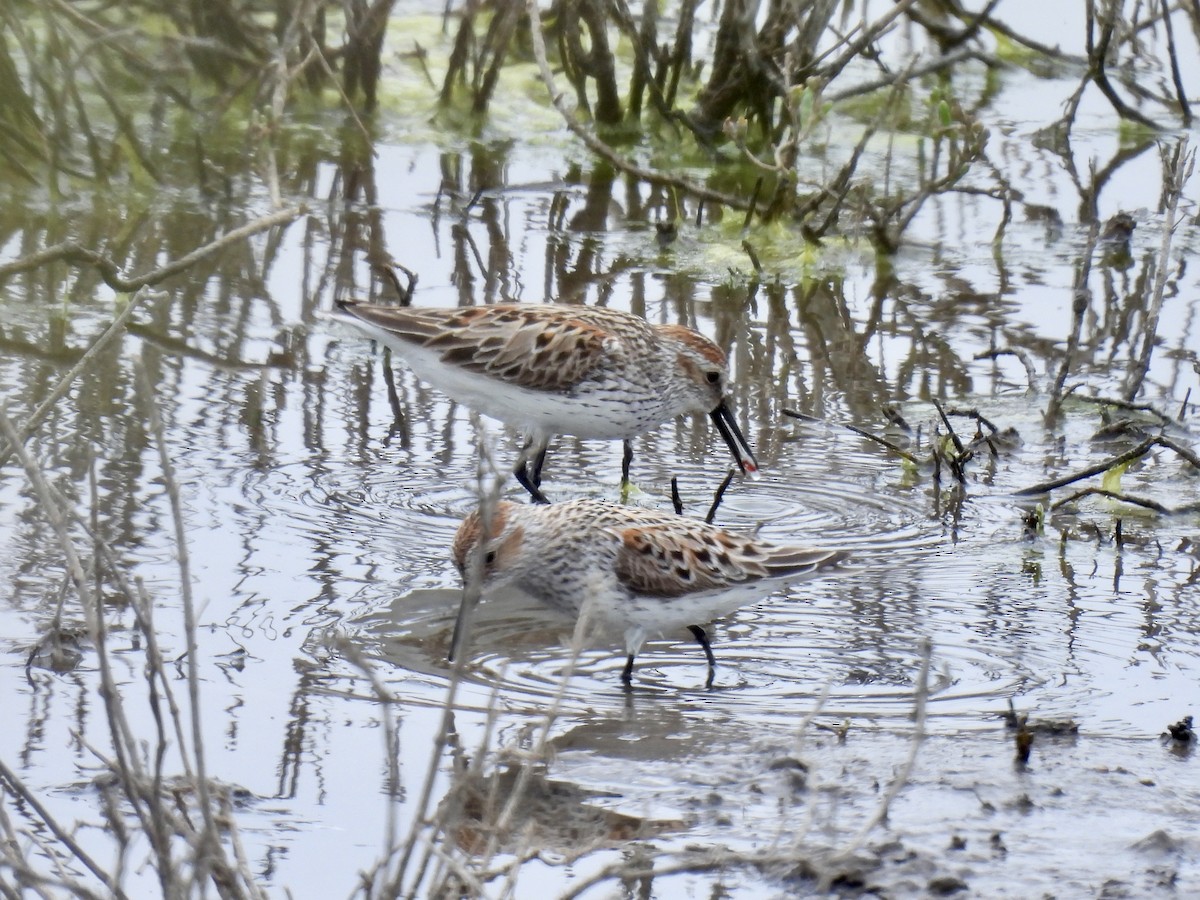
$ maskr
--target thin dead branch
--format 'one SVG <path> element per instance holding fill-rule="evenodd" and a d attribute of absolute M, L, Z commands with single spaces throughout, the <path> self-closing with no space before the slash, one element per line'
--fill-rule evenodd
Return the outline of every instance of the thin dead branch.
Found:
<path fill-rule="evenodd" d="M 1175 511 L 1154 500 L 1133 495 L 1124 492 L 1092 487 L 1088 487 L 1077 491 L 1064 498 L 1055 501 L 1050 507 L 1050 511 L 1056 511 L 1066 505 L 1075 503 L 1080 500 L 1089 496 L 1099 496 L 1135 505 L 1162 514 L 1171 514 Z"/>
<path fill-rule="evenodd" d="M 725 477 L 715 492 L 713 500 L 707 513 L 705 519 L 706 524 L 713 524 L 716 514 L 727 490 L 734 478 L 736 473 L 736 469 L 730 468 Z"/>
<path fill-rule="evenodd" d="M 57 842 L 69 851 L 72 856 L 98 879 L 113 896 L 122 900 L 127 896 L 119 884 L 75 840 L 40 801 L 35 793 L 29 790 L 17 774 L 0 759 L 0 780 L 6 789 L 28 806 L 52 834 Z"/>
<path fill-rule="evenodd" d="M 167 264 L 143 275 L 130 277 L 123 275 L 117 263 L 102 253 L 83 246 L 75 241 L 65 241 L 9 263 L 0 264 L 0 281 L 14 274 L 41 267 L 53 262 L 62 261 L 78 265 L 89 265 L 95 268 L 108 286 L 118 292 L 131 293 L 144 287 L 157 284 L 172 276 L 179 274 L 204 259 L 261 232 L 290 222 L 306 212 L 306 206 L 295 206 L 266 215 L 235 229 Z"/>
<path fill-rule="evenodd" d="M 920 639 L 918 650 L 919 656 L 918 672 L 914 684 L 913 707 L 913 732 L 909 745 L 909 753 L 880 799 L 872 816 L 863 824 L 858 832 L 835 854 L 834 861 L 845 861 L 861 848 L 872 831 L 886 820 L 891 805 L 910 779 L 924 738 L 929 694 L 929 676 L 932 653 L 932 641 L 926 636 Z"/>
<path fill-rule="evenodd" d="M 1174 418 L 1158 409 L 1154 404 L 1132 402 L 1123 398 L 1109 397 L 1081 394 L 1074 390 L 1070 395 L 1074 401 L 1133 412 L 1143 412 L 1148 413 L 1157 419 L 1160 424 L 1179 428 L 1180 423 Z M 1076 387 L 1083 387 L 1082 383 Z"/>
<path fill-rule="evenodd" d="M 1177 217 L 1179 201 L 1194 169 L 1195 153 L 1189 150 L 1186 136 L 1170 150 L 1162 148 L 1165 209 L 1159 251 L 1154 270 L 1155 275 L 1153 288 L 1147 302 L 1140 354 L 1131 360 L 1125 384 L 1124 398 L 1131 402 L 1140 392 L 1149 369 L 1153 351 L 1158 341 L 1158 329 L 1160 316 L 1168 281 L 1172 240 L 1176 228 L 1182 221 Z"/>
<path fill-rule="evenodd" d="M 1063 389 L 1078 349 L 1084 316 L 1089 305 L 1090 295 L 1088 284 L 1093 256 L 1099 236 L 1099 223 L 1093 219 L 1089 231 L 1086 249 L 1080 260 L 1074 281 L 1072 292 L 1072 325 L 1067 344 L 1044 416 L 1044 422 L 1047 428 L 1053 428 L 1058 420 L 1064 398 Z"/>
<path fill-rule="evenodd" d="M 153 386 L 143 365 L 136 366 L 141 394 L 148 412 L 148 423 L 158 451 L 160 469 L 171 510 L 179 571 L 186 643 L 186 660 L 191 719 L 191 749 L 196 772 L 195 785 L 205 826 L 198 836 L 196 855 L 202 867 L 206 867 L 211 860 L 220 864 L 220 839 L 208 777 L 203 744 L 202 707 L 199 692 L 199 649 L 196 638 L 197 626 L 182 496 L 175 475 L 165 431 L 156 400 Z"/>
<path fill-rule="evenodd" d="M 1036 369 L 1027 353 L 1017 348 L 1006 348 L 981 352 L 973 356 L 975 360 L 995 359 L 1005 355 L 1011 355 L 1018 359 L 1026 371 L 1029 390 L 1036 389 L 1038 379 Z"/>
<path fill-rule="evenodd" d="M 1026 496 L 1047 493 L 1051 491 L 1107 471 L 1115 467 L 1140 458 L 1150 451 L 1160 440 L 1156 437 L 1146 439 L 1123 453 L 1074 473 L 1039 483 L 1014 493 L 1018 496 Z"/>
<path fill-rule="evenodd" d="M 884 447 L 914 465 L 920 465 L 920 461 L 914 455 L 888 439 L 873 434 L 855 426 L 847 424 L 845 427 L 852 432 L 866 439 L 876 443 Z"/>

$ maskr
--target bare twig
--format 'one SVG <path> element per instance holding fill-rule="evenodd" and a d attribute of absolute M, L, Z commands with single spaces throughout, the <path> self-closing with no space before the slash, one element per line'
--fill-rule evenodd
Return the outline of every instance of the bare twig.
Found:
<path fill-rule="evenodd" d="M 1121 501 L 1145 508 L 1161 514 L 1170 514 L 1172 510 L 1154 500 L 1143 498 L 1117 491 L 1113 491 L 1101 488 L 1089 487 L 1075 492 L 1068 496 L 1054 502 L 1050 507 L 1050 511 L 1055 511 L 1065 505 L 1070 504 L 1089 496 L 1099 496 Z"/>
<path fill-rule="evenodd" d="M 1063 389 L 1077 350 L 1084 316 L 1089 304 L 1088 282 L 1092 259 L 1099 236 L 1099 223 L 1093 219 L 1089 232 L 1086 249 L 1081 259 L 1073 285 L 1072 298 L 1073 322 L 1066 349 L 1055 381 L 1044 417 L 1044 421 L 1047 427 L 1053 427 L 1057 422 L 1064 396 Z"/>
<path fill-rule="evenodd" d="M 1183 458 L 1193 467 L 1200 470 L 1200 455 L 1198 455 L 1192 450 L 1167 435 L 1158 435 L 1154 442 L 1158 445 L 1171 450 Z"/>
<path fill-rule="evenodd" d="M 955 449 L 954 455 L 945 457 L 957 481 L 961 484 L 966 484 L 965 466 L 974 454 L 965 446 L 957 434 L 939 401 L 934 397 L 933 403 L 950 437 Z"/>
<path fill-rule="evenodd" d="M 760 174 L 756 180 L 749 204 L 748 204 L 742 226 L 743 230 L 748 229 L 752 223 L 753 218 L 764 181 L 764 176 Z"/>
<path fill-rule="evenodd" d="M 911 776 L 925 732 L 926 711 L 929 692 L 929 674 L 932 651 L 931 640 L 927 637 L 922 637 L 919 646 L 920 662 L 914 689 L 914 728 L 908 756 L 898 771 L 879 802 L 875 812 L 863 825 L 858 832 L 835 856 L 835 860 L 845 860 L 852 856 L 862 845 L 872 830 L 885 820 L 891 805 Z"/>
<path fill-rule="evenodd" d="M 1089 66 L 1089 77 L 1111 104 L 1118 115 L 1156 131 L 1160 130 L 1158 125 L 1153 120 L 1134 109 L 1122 100 L 1108 80 L 1106 68 L 1112 40 L 1118 23 L 1122 20 L 1118 3 L 1106 2 L 1104 14 L 1100 16 L 1089 15 L 1089 25 L 1100 19 L 1100 33 L 1099 40 L 1094 42 L 1090 27 L 1088 32 Z M 1089 0 L 1089 11 L 1093 3 Z"/>
<path fill-rule="evenodd" d="M 1022 350 L 1015 348 L 1004 348 L 979 353 L 974 356 L 974 360 L 994 359 L 1004 355 L 1011 355 L 1016 357 L 1021 363 L 1025 369 L 1030 389 L 1036 389 L 1037 375 L 1036 370 L 1028 355 Z"/>
<path fill-rule="evenodd" d="M 979 51 L 968 48 L 960 48 L 954 51 L 920 65 L 915 64 L 901 72 L 896 72 L 875 80 L 858 83 L 838 91 L 829 93 L 824 97 L 829 101 L 835 103 L 858 96 L 862 96 L 886 88 L 893 88 L 904 84 L 913 79 L 923 78 L 928 75 L 953 67 L 959 63 L 977 56 Z"/>
<path fill-rule="evenodd" d="M 68 849 L 77 860 L 101 881 L 114 897 L 125 898 L 126 894 L 104 869 L 97 864 L 91 857 L 57 821 L 54 817 L 39 801 L 36 795 L 26 787 L 22 780 L 0 759 L 0 778 L 11 792 L 30 808 L 46 826 L 62 846 Z"/>
<path fill-rule="evenodd" d="M 977 409 L 973 408 L 968 409 L 950 408 L 944 411 L 947 416 L 958 416 L 972 419 L 989 430 L 992 435 L 998 434 L 999 430 L 997 426 Z"/>
<path fill-rule="evenodd" d="M 914 465 L 921 464 L 917 457 L 893 442 L 884 438 L 870 433 L 853 425 L 846 424 L 844 427 L 856 434 L 866 439 L 877 443 L 903 458 Z"/>
<path fill-rule="evenodd" d="M 854 425 L 844 424 L 843 427 L 857 435 L 881 445 L 914 465 L 920 465 L 920 460 L 914 455 L 890 440 L 873 434 Z M 815 423 L 824 423 L 823 419 L 805 414 L 795 410 L 785 408 L 780 411 L 784 415 L 801 421 Z"/>
<path fill-rule="evenodd" d="M 851 62 L 859 57 L 863 50 L 889 29 L 896 20 L 907 13 L 918 0 L 901 0 L 887 9 L 886 13 L 868 27 L 864 27 L 858 37 L 848 43 L 842 54 L 826 66 L 822 67 L 818 73 L 827 80 L 831 80 Z"/>
<path fill-rule="evenodd" d="M 684 507 L 680 494 L 678 486 L 678 480 L 676 476 L 672 476 L 671 481 L 671 496 L 674 510 L 677 515 L 683 515 Z"/>
<path fill-rule="evenodd" d="M 1165 27 L 1172 78 L 1184 126 L 1189 127 L 1192 121 L 1192 115 L 1181 73 L 1173 30 L 1169 0 L 1160 0 L 1160 5 L 1162 12 L 1161 18 Z"/>
<path fill-rule="evenodd" d="M 397 697 L 384 683 L 374 668 L 364 656 L 356 642 L 340 637 L 336 640 L 337 650 L 367 678 L 382 712 L 385 761 L 388 774 L 388 804 L 384 835 L 384 848 L 394 847 L 397 839 L 396 798 L 400 784 L 398 731 L 393 710 Z"/>
<path fill-rule="evenodd" d="M 950 436 L 955 448 L 956 452 L 960 458 L 965 454 L 966 449 L 960 438 L 959 438 L 939 400 L 934 398 L 932 402 Z"/>
<path fill-rule="evenodd" d="M 753 246 L 748 240 L 743 240 L 741 246 L 749 258 L 756 274 L 760 276 L 763 272 L 763 267 Z"/>
<path fill-rule="evenodd" d="M 1075 393 L 1072 397 L 1075 401 L 1126 410 L 1132 412 L 1147 412 L 1157 418 L 1161 424 L 1175 426 L 1179 424 L 1177 420 L 1157 409 L 1153 404 L 1132 402 L 1122 398 L 1107 397 Z"/>
<path fill-rule="evenodd" d="M 237 228 L 159 268 L 139 276 L 127 277 L 121 273 L 117 264 L 106 255 L 73 241 L 62 242 L 17 260 L 0 265 L 0 281 L 10 275 L 37 268 L 56 261 L 93 265 L 107 285 L 115 291 L 131 293 L 143 287 L 156 284 L 187 269 L 201 260 L 262 231 L 290 222 L 307 211 L 305 206 L 295 206 L 269 214 Z"/>
<path fill-rule="evenodd" d="M 140 796 L 139 783 L 143 777 L 138 748 L 122 706 L 105 643 L 106 627 L 102 617 L 104 608 L 90 586 L 83 563 L 68 528 L 69 519 L 57 495 L 34 458 L 27 452 L 8 416 L 0 408 L 0 435 L 6 436 L 39 501 L 40 510 L 56 535 L 68 574 L 79 596 L 89 636 L 97 652 L 101 686 L 100 694 L 103 700 L 112 743 L 117 759 L 113 769 L 149 836 L 153 839 L 157 835 L 147 822 L 143 805 L 134 801 Z M 158 854 L 169 854 L 169 847 L 155 846 Z M 166 878 L 173 878 L 174 867 L 162 873 Z"/>
<path fill-rule="evenodd" d="M 1147 304 L 1143 328 L 1143 343 L 1140 355 L 1133 359 L 1126 379 L 1124 393 L 1125 399 L 1132 401 L 1140 391 L 1149 368 L 1152 354 L 1158 339 L 1158 324 L 1168 279 L 1172 237 L 1178 224 L 1177 217 L 1178 206 L 1185 184 L 1191 176 L 1194 167 L 1195 153 L 1189 151 L 1186 135 L 1168 156 L 1166 149 L 1162 150 L 1166 207 L 1163 217 L 1162 234 L 1155 270 L 1154 286 Z"/>
<path fill-rule="evenodd" d="M 156 400 L 153 386 L 143 364 L 139 361 L 136 365 L 138 381 L 148 412 L 149 427 L 155 439 L 161 472 L 172 514 L 185 629 L 187 680 L 191 710 L 192 750 L 196 772 L 195 786 L 205 827 L 200 834 L 196 853 L 197 865 L 202 871 L 212 864 L 222 865 L 219 832 L 215 818 L 203 747 L 202 711 L 199 693 L 199 651 L 196 635 L 197 629 L 186 531 L 184 525 L 183 502 L 172 464 L 165 431 Z"/>
<path fill-rule="evenodd" d="M 399 896 L 422 833 L 420 825 L 427 817 L 443 753 L 453 732 L 454 704 L 465 667 L 465 649 L 474 610 L 482 596 L 484 560 L 502 480 L 491 454 L 489 441 L 486 433 L 480 425 L 480 434 L 477 477 L 480 520 L 480 537 L 467 565 L 456 628 L 451 642 L 452 670 L 443 707 L 442 723 L 434 738 L 429 765 L 416 805 L 412 828 L 384 885 L 379 886 L 381 896 Z M 414 894 L 422 876 L 419 871 L 411 887 Z"/>
<path fill-rule="evenodd" d="M 724 479 L 715 492 L 713 501 L 705 518 L 705 523 L 712 524 L 725 493 L 732 482 L 736 471 L 732 466 L 728 471 Z"/>

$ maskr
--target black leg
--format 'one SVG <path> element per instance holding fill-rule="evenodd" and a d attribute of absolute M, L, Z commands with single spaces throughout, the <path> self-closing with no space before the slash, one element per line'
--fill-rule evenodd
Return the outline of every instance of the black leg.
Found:
<path fill-rule="evenodd" d="M 703 627 L 696 625 L 689 625 L 688 629 L 698 643 L 699 643 L 705 654 L 708 666 L 708 675 L 706 683 L 706 688 L 711 688 L 714 680 L 716 662 L 707 633 Z"/>
<path fill-rule="evenodd" d="M 627 655 L 627 660 L 621 676 L 622 681 L 627 691 L 631 689 L 632 674 L 634 663 L 634 654 Z"/>
<path fill-rule="evenodd" d="M 550 502 L 535 483 L 531 481 L 527 469 L 526 465 L 523 461 L 512 471 L 517 480 L 528 492 L 535 503 L 548 505 Z"/>
<path fill-rule="evenodd" d="M 531 480 L 534 486 L 539 488 L 542 480 L 542 471 L 547 453 L 548 445 L 541 448 L 534 461 L 531 476 Z"/>
<path fill-rule="evenodd" d="M 633 455 L 633 448 L 630 440 L 624 440 L 623 445 L 622 478 L 622 484 L 627 486 L 630 482 L 630 471 Z"/>

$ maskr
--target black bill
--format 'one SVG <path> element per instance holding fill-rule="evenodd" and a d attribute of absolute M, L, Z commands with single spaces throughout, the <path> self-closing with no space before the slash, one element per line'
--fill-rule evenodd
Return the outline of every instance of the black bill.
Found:
<path fill-rule="evenodd" d="M 726 402 L 722 401 L 711 411 L 710 416 L 743 473 L 754 475 L 759 471 L 756 459 L 746 439 L 740 429 Z"/>

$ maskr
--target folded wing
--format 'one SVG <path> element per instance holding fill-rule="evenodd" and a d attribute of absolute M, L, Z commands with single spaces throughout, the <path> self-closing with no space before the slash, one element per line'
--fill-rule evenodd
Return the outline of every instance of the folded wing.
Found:
<path fill-rule="evenodd" d="M 671 597 L 722 589 L 764 579 L 803 579 L 835 565 L 847 556 L 843 551 L 779 546 L 759 542 L 714 528 L 698 529 L 693 523 L 686 529 L 663 523 L 633 527 L 618 531 L 621 542 L 615 564 L 619 580 L 635 593 L 652 596 Z"/>
<path fill-rule="evenodd" d="M 606 355 L 619 351 L 602 328 L 574 315 L 572 309 L 507 305 L 460 308 L 402 308 L 347 302 L 340 305 L 343 311 L 386 334 L 387 340 L 401 352 L 405 343 L 437 352 L 441 362 L 532 390 L 564 393 L 585 379 L 604 361 Z"/>

